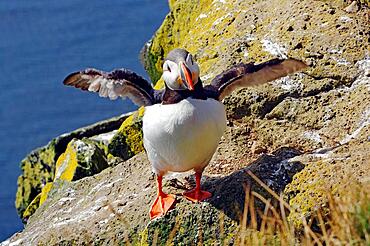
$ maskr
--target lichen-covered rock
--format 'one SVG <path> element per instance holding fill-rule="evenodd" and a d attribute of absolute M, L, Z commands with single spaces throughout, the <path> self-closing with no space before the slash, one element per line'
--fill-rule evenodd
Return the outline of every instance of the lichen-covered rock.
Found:
<path fill-rule="evenodd" d="M 54 181 L 59 180 L 72 181 L 96 174 L 107 168 L 109 166 L 107 160 L 106 154 L 99 148 L 97 142 L 85 138 L 81 140 L 74 139 L 69 143 L 64 153 L 59 156 L 55 166 Z M 22 219 L 26 221 L 47 198 L 49 192 L 54 182 L 47 182 L 42 188 L 40 192 L 32 201 L 23 214 Z"/>
<path fill-rule="evenodd" d="M 162 62 L 167 53 L 174 48 L 181 47 L 185 48 L 195 55 L 204 74 L 208 73 L 206 67 L 213 64 L 218 56 L 216 50 L 225 40 L 233 36 L 237 36 L 238 32 L 233 26 L 229 25 L 235 19 L 234 14 L 229 10 L 238 8 L 233 2 L 205 0 L 197 2 L 180 0 L 182 1 L 174 1 L 170 2 L 171 13 L 169 13 L 151 41 L 144 47 L 143 54 L 143 62 L 147 71 L 153 82 L 159 81 L 162 71 Z"/>
<path fill-rule="evenodd" d="M 348 195 L 343 191 L 356 190 L 355 187 L 360 187 L 359 191 L 362 192 L 370 189 L 369 175 L 370 171 L 370 144 L 369 140 L 370 132 L 370 108 L 362 101 L 361 92 L 357 90 L 356 96 L 347 101 L 348 95 L 341 96 L 343 97 L 336 102 L 340 105 L 343 98 L 343 107 L 338 107 L 342 112 L 337 112 L 338 116 L 334 117 L 331 122 L 324 127 L 307 135 L 312 141 L 322 141 L 323 147 L 319 148 L 308 154 L 300 156 L 295 160 L 305 163 L 306 167 L 294 177 L 293 182 L 288 185 L 284 193 L 292 208 L 289 218 L 297 228 L 302 228 L 303 224 L 303 219 L 312 216 L 319 209 L 323 210 L 324 214 L 328 214 L 327 198 L 331 196 L 344 196 Z M 352 124 L 347 117 L 349 113 L 358 116 L 357 122 L 353 125 L 357 127 L 344 134 L 343 130 L 347 124 Z M 339 141 L 330 148 L 325 144 L 326 140 L 320 140 L 321 136 L 330 137 L 330 141 Z M 369 93 L 369 90 L 364 88 L 357 88 L 363 92 Z M 370 89 L 370 79 L 368 85 Z"/>
<path fill-rule="evenodd" d="M 40 204 L 41 194 L 41 193 L 34 198 L 25 210 L 22 216 L 23 219 L 26 220 L 36 211 Z"/>
<path fill-rule="evenodd" d="M 146 108 L 142 107 L 140 109 L 131 115 L 123 122 L 121 126 L 115 134 L 112 139 L 108 146 L 108 152 L 114 156 L 122 158 L 124 160 L 126 160 L 138 153 L 144 150 L 142 140 L 143 136 L 142 129 L 142 119 L 145 109 Z"/>
<path fill-rule="evenodd" d="M 42 189 L 41 193 L 40 194 L 39 202 L 39 206 L 44 203 L 47 198 L 48 194 L 52 188 L 53 184 L 53 182 L 49 182 L 47 183 L 46 183 Z M 24 214 L 24 217 L 28 217 L 31 215 L 25 216 Z M 33 214 L 32 212 L 31 216 Z"/>
<path fill-rule="evenodd" d="M 283 193 L 291 208 L 289 219 L 298 229 L 302 228 L 302 219 L 314 214 L 318 207 L 327 214 L 327 194 L 343 196 L 342 191 L 354 186 L 359 187 L 359 192 L 369 189 L 369 173 L 370 79 L 368 8 L 362 3 L 356 13 L 346 12 L 347 1 L 293 1 L 268 0 L 259 1 L 218 0 L 187 1 L 170 1 L 171 11 L 154 37 L 144 48 L 144 56 L 146 67 L 153 81 L 158 81 L 157 87 L 163 86 L 163 80 L 159 80 L 163 58 L 174 47 L 184 47 L 194 54 L 201 68 L 201 79 L 207 83 L 216 75 L 234 64 L 241 62 L 259 62 L 278 57 L 293 57 L 304 61 L 311 66 L 306 71 L 254 88 L 248 88 L 235 92 L 224 100 L 229 121 L 226 132 L 213 159 L 207 168 L 204 186 L 216 195 L 206 203 L 193 205 L 181 198 L 173 211 L 166 216 L 147 225 L 148 221 L 148 209 L 155 195 L 154 178 L 150 174 L 150 165 L 142 154 L 92 177 L 69 183 L 60 183 L 51 189 L 49 197 L 30 219 L 25 231 L 13 237 L 10 241 L 62 243 L 111 244 L 124 241 L 147 243 L 171 241 L 192 243 L 205 242 L 232 242 L 240 227 L 240 214 L 243 208 L 245 195 L 244 183 L 250 184 L 251 189 L 270 199 L 270 195 L 245 173 L 247 164 L 252 163 L 248 168 L 277 193 Z M 126 159 L 143 149 L 140 116 L 130 118 L 122 127 L 110 144 L 108 151 L 114 155 Z M 192 181 L 188 174 L 168 176 L 165 189 L 179 194 L 179 187 L 190 188 Z M 36 232 L 42 230 L 42 226 L 54 220 L 47 233 L 41 236 Z M 225 228 L 215 224 L 216 218 L 223 218 Z M 256 207 L 261 208 L 262 204 L 256 201 Z M 216 238 L 218 231 L 222 236 Z"/>
<path fill-rule="evenodd" d="M 151 166 L 144 153 L 138 155 L 114 167 L 109 168 L 96 175 L 73 182 L 68 182 L 61 180 L 55 181 L 47 199 L 29 220 L 24 231 L 12 237 L 8 243 L 17 241 L 19 245 L 29 244 L 33 245 L 84 244 L 113 244 L 126 243 L 150 245 L 163 245 L 167 242 L 172 242 L 178 245 L 187 245 L 202 242 L 207 245 L 224 242 L 230 244 L 237 243 L 240 231 L 240 223 L 243 216 L 246 195 L 245 191 L 246 187 L 268 198 L 273 199 L 248 173 L 249 170 L 263 182 L 270 184 L 271 189 L 279 193 L 291 180 L 293 175 L 302 168 L 302 163 L 287 161 L 301 153 L 293 149 L 283 148 L 269 155 L 264 155 L 247 167 L 224 177 L 212 175 L 206 172 L 204 176 L 203 187 L 213 193 L 212 197 L 203 203 L 195 204 L 190 202 L 180 195 L 186 187 L 191 188 L 194 184 L 193 178 L 188 179 L 188 174 L 165 177 L 164 190 L 177 195 L 177 202 L 173 210 L 166 215 L 149 223 L 149 208 L 156 195 L 155 179 L 151 172 Z M 265 206 L 263 202 L 255 200 L 256 211 L 263 210 Z"/>
<path fill-rule="evenodd" d="M 366 75 L 366 70 L 370 68 L 370 61 L 366 59 L 360 62 L 360 76 L 348 87 L 334 88 L 316 95 L 307 97 L 287 98 L 273 108 L 266 118 L 253 120 L 253 133 L 259 137 L 259 143 L 272 149 L 284 145 L 298 148 L 305 153 L 295 159 L 307 165 L 303 171 L 295 176 L 292 183 L 288 185 L 285 194 L 292 208 L 289 218 L 298 228 L 302 228 L 303 218 L 313 215 L 318 208 L 325 210 L 328 195 L 339 195 L 341 190 L 348 186 L 357 186 L 359 183 L 363 190 L 370 184 L 368 180 L 370 168 L 369 158 L 370 154 L 369 134 L 370 130 L 370 110 L 368 102 L 370 98 L 370 78 Z"/>
<path fill-rule="evenodd" d="M 34 214 L 34 213 L 37 209 L 47 198 L 48 194 L 52 187 L 53 183 L 54 182 L 47 182 L 42 188 L 41 193 L 38 194 L 32 201 L 28 206 L 22 216 L 23 221 L 27 221 L 30 216 Z"/>
<path fill-rule="evenodd" d="M 171 242 L 175 245 L 191 245 L 197 243 L 203 245 L 211 245 L 220 244 L 231 245 L 236 243 L 239 230 L 239 224 L 231 219 L 221 211 L 218 210 L 213 206 L 207 203 L 200 205 L 196 205 L 190 210 L 186 204 L 178 204 L 175 210 L 171 211 L 167 216 L 160 219 L 149 222 L 146 228 L 141 233 L 141 242 L 143 242 L 147 245 L 165 245 Z"/>
<path fill-rule="evenodd" d="M 183 47 L 194 53 L 199 64 L 203 81 L 208 82 L 216 75 L 235 63 L 261 61 L 276 57 L 293 57 L 305 61 L 311 68 L 304 72 L 289 76 L 256 88 L 249 88 L 234 93 L 224 100 L 227 110 L 232 138 L 223 139 L 210 167 L 214 173 L 229 173 L 236 170 L 259 154 L 273 151 L 282 146 L 289 146 L 303 151 L 299 158 L 306 167 L 286 189 L 286 197 L 293 209 L 289 218 L 299 229 L 302 225 L 302 218 L 311 215 L 317 208 L 326 206 L 328 193 L 336 194 L 347 185 L 355 185 L 359 181 L 362 187 L 367 187 L 370 168 L 368 160 L 370 151 L 369 140 L 369 108 L 370 62 L 369 58 L 370 42 L 368 16 L 368 1 L 358 1 L 356 12 L 344 9 L 351 3 L 345 1 L 200 1 L 196 3 L 188 1 L 171 2 L 171 11 L 153 38 L 145 48 L 146 67 L 150 72 L 153 82 L 157 80 L 161 70 L 161 61 L 172 48 Z"/>
<path fill-rule="evenodd" d="M 81 139 L 85 137 L 90 137 L 116 130 L 128 116 L 128 114 L 102 121 L 60 136 L 52 140 L 45 146 L 31 152 L 20 164 L 22 172 L 18 179 L 18 186 L 15 204 L 18 214 L 22 218 L 26 209 L 41 191 L 43 186 L 48 182 L 53 181 L 55 170 L 55 164 L 58 158 L 65 150 L 69 142 L 74 138 Z M 98 138 L 94 140 L 99 142 L 101 147 L 107 149 Z"/>
<path fill-rule="evenodd" d="M 306 75 L 302 74 L 273 83 L 274 87 L 264 86 L 256 90 L 249 90 L 237 97 L 233 96 L 225 100 L 230 116 L 237 118 L 252 113 L 262 117 L 277 104 L 288 96 L 301 96 L 313 95 L 330 88 L 350 84 L 358 75 L 358 70 L 355 65 L 358 60 L 364 59 L 369 49 L 368 24 L 366 15 L 368 10 L 364 8 L 355 14 L 348 14 L 340 8 L 335 8 L 334 2 L 310 1 L 236 1 L 200 1 L 196 3 L 182 0 L 172 3 L 171 11 L 153 38 L 144 49 L 146 67 L 154 82 L 158 80 L 162 70 L 161 66 L 163 59 L 172 48 L 181 47 L 188 49 L 193 54 L 200 65 L 201 77 L 205 83 L 232 65 L 241 62 L 258 62 L 277 57 L 292 57 L 303 60 L 312 67 Z M 269 11 L 264 11 L 270 6 L 275 6 Z"/>
<path fill-rule="evenodd" d="M 55 142 L 53 141 L 46 146 L 39 149 L 35 150 L 26 157 L 21 163 L 22 175 L 19 176 L 18 181 L 18 189 L 17 189 L 15 205 L 17 209 L 17 211 L 21 218 L 23 218 L 23 215 L 26 209 L 41 191 L 43 184 L 44 184 L 53 180 L 54 176 L 55 166 L 54 168 L 55 148 Z"/>
<path fill-rule="evenodd" d="M 56 166 L 55 179 L 60 179 L 68 181 L 78 180 L 79 179 L 96 174 L 100 172 L 109 166 L 105 155 L 104 151 L 99 148 L 96 143 L 88 139 L 84 139 L 80 140 L 74 138 L 68 145 L 66 150 L 58 159 Z"/>

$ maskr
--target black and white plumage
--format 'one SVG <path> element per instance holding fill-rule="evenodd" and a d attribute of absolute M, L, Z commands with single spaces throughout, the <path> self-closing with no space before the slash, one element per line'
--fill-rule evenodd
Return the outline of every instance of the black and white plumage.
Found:
<path fill-rule="evenodd" d="M 109 97 L 109 99 L 114 100 L 120 97 L 127 97 L 139 106 L 146 106 L 161 102 L 159 92 L 154 90 L 147 80 L 126 68 L 114 70 L 110 72 L 106 72 L 90 68 L 85 70 L 73 73 L 66 77 L 63 83 L 69 86 L 73 86 L 80 89 L 99 93 L 99 96 L 104 97 Z"/>
<path fill-rule="evenodd" d="M 126 69 L 115 70 L 109 73 L 104 72 L 93 69 L 89 69 L 71 74 L 64 80 L 64 84 L 90 91 L 98 92 L 100 96 L 115 99 L 119 97 L 129 97 L 132 101 L 140 106 L 146 106 L 143 118 L 143 143 L 154 172 L 157 176 L 158 186 L 158 196 L 152 207 L 150 214 L 151 219 L 162 215 L 172 206 L 175 196 L 166 194 L 162 190 L 162 176 L 169 172 L 181 172 L 193 169 L 196 173 L 197 186 L 194 190 L 183 193 L 189 200 L 200 201 L 209 198 L 211 193 L 200 190 L 200 180 L 203 170 L 207 166 L 215 151 L 226 127 L 226 113 L 221 100 L 237 88 L 262 84 L 298 71 L 307 67 L 303 62 L 293 59 L 275 59 L 259 64 L 238 64 L 215 77 L 209 85 L 203 86 L 202 82 L 199 77 L 199 67 L 190 53 L 182 49 L 175 49 L 169 53 L 163 64 L 163 78 L 165 82 L 165 88 L 161 90 L 154 90 L 149 82 L 135 73 Z"/>
<path fill-rule="evenodd" d="M 265 83 L 279 78 L 303 69 L 307 67 L 303 62 L 290 58 L 288 59 L 275 59 L 262 63 L 256 65 L 252 63 L 245 64 L 241 63 L 232 67 L 226 71 L 218 75 L 212 80 L 210 84 L 203 87 L 202 83 L 197 83 L 201 79 L 198 77 L 195 84 L 196 89 L 191 91 L 186 88 L 171 88 L 170 84 L 176 84 L 177 82 L 166 84 L 166 88 L 161 90 L 155 90 L 147 80 L 134 72 L 124 68 L 106 72 L 91 68 L 81 71 L 75 72 L 66 77 L 63 83 L 66 85 L 97 93 L 102 97 L 109 97 L 112 101 L 120 97 L 127 97 L 139 106 L 147 106 L 159 103 L 169 104 L 174 103 L 188 97 L 211 98 L 221 100 L 238 88 L 242 88 Z M 192 56 L 186 51 L 181 49 L 175 49 L 167 56 L 166 61 L 173 61 L 175 69 L 180 56 L 188 55 L 189 54 L 191 58 L 188 62 L 196 65 L 196 71 L 199 76 L 199 69 L 194 61 L 192 61 Z M 164 68 L 165 73 L 171 66 L 165 63 Z M 182 83 L 183 87 L 186 84 Z"/>
<path fill-rule="evenodd" d="M 205 90 L 209 93 L 213 92 L 215 96 L 218 100 L 221 100 L 232 93 L 235 89 L 242 88 L 252 86 L 269 82 L 288 75 L 295 72 L 300 71 L 308 66 L 304 63 L 295 59 L 290 58 L 288 59 L 273 59 L 266 62 L 262 63 L 256 65 L 252 63 L 245 64 L 241 63 L 232 67 L 226 71 L 218 75 L 212 80 L 210 85 L 205 86 Z"/>

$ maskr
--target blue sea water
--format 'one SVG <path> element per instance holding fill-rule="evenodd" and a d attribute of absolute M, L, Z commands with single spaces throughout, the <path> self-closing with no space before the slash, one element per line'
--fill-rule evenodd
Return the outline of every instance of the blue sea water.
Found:
<path fill-rule="evenodd" d="M 61 1 L 47 0 L 15 0 L 0 2 L 0 242 L 24 227 L 16 213 L 14 205 L 17 178 L 20 174 L 19 162 L 32 150 L 44 145 L 52 138 L 61 134 L 92 123 L 136 109 L 132 102 L 119 100 L 111 102 L 96 95 L 63 86 L 62 79 L 71 72 L 89 67 L 94 67 L 105 70 L 121 67 L 126 67 L 146 76 L 138 57 L 140 49 L 160 25 L 168 11 L 167 0 L 112 0 L 108 1 L 92 0 L 67 0 Z"/>

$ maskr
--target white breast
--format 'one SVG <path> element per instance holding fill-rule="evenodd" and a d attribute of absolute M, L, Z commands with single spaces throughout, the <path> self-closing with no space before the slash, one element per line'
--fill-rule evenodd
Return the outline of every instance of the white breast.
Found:
<path fill-rule="evenodd" d="M 215 151 L 226 127 L 226 116 L 223 104 L 213 99 L 202 100 L 189 98 L 181 101 L 179 103 L 167 105 L 158 104 L 146 107 L 143 119 L 144 146 L 155 173 L 163 175 L 169 171 L 179 172 L 193 169 L 201 171 L 207 165 Z"/>

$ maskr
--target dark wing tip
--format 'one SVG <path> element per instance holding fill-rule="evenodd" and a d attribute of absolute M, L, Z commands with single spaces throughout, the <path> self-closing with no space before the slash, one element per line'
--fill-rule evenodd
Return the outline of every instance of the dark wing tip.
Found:
<path fill-rule="evenodd" d="M 82 71 L 78 71 L 70 74 L 64 79 L 63 84 L 68 86 L 72 86 L 83 90 L 88 90 L 91 78 L 92 79 L 98 76 L 104 76 L 105 74 L 104 72 L 97 70 L 93 68 L 89 68 Z"/>
<path fill-rule="evenodd" d="M 283 59 L 276 58 L 256 65 L 252 63 L 245 64 L 241 63 L 220 74 L 214 78 L 211 82 L 211 87 L 219 93 L 219 99 L 223 99 L 224 97 L 228 95 L 234 90 L 238 88 L 245 87 L 262 84 L 288 75 L 299 71 L 304 69 L 308 67 L 304 62 L 293 58 Z"/>
<path fill-rule="evenodd" d="M 80 71 L 81 72 L 76 72 L 72 73 L 65 78 L 63 82 L 63 84 L 68 86 L 72 86 L 76 88 L 84 90 L 88 90 L 89 86 L 89 79 L 83 78 L 84 73 Z"/>
<path fill-rule="evenodd" d="M 298 71 L 303 70 L 309 67 L 307 64 L 300 60 L 298 60 L 294 58 L 290 58 L 283 60 L 283 63 L 287 64 L 287 65 L 292 67 L 293 69 L 294 67 L 294 71 Z"/>
<path fill-rule="evenodd" d="M 63 83 L 64 85 L 73 86 L 76 81 L 78 81 L 79 76 L 80 78 L 81 72 L 79 71 L 75 72 L 74 72 L 68 75 L 63 81 Z"/>
<path fill-rule="evenodd" d="M 280 64 L 288 68 L 290 68 L 294 71 L 297 71 L 305 69 L 309 67 L 307 64 L 300 60 L 293 58 L 282 59 L 280 58 L 277 58 L 261 63 L 257 65 L 254 65 L 253 69 L 256 70 L 258 70 L 264 67 L 277 65 L 281 65 Z M 255 71 L 251 71 L 249 72 L 253 72 Z"/>

